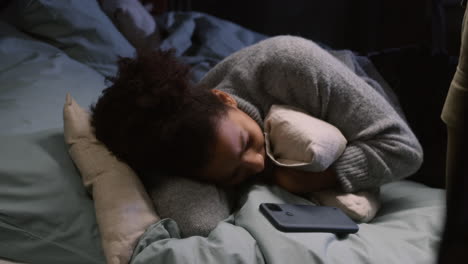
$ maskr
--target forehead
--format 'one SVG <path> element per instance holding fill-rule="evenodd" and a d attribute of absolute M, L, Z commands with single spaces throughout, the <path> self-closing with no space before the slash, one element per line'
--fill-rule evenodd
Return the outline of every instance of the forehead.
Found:
<path fill-rule="evenodd" d="M 241 150 L 242 147 L 240 135 L 241 131 L 239 126 L 228 117 L 224 118 L 221 118 L 218 123 L 215 132 L 214 143 L 211 158 L 203 172 L 204 176 L 208 178 L 208 180 L 215 180 L 219 178 L 225 177 L 237 166 L 238 160 L 238 154 Z"/>

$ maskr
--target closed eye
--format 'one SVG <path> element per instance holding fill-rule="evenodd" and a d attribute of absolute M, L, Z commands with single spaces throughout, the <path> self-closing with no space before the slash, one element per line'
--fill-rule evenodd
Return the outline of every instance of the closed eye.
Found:
<path fill-rule="evenodd" d="M 250 147 L 252 142 L 251 143 L 251 138 L 250 136 L 246 136 L 245 142 L 244 145 L 243 152 L 246 152 L 249 148 Z"/>
<path fill-rule="evenodd" d="M 241 136 L 241 143 L 242 145 L 241 150 L 239 154 L 239 163 L 241 164 L 242 158 L 245 152 L 250 148 L 252 141 L 251 142 L 251 137 L 246 133 L 242 133 Z M 240 178 L 241 179 L 242 178 L 240 174 L 241 174 L 241 165 L 236 167 L 236 168 L 230 175 L 230 176 L 227 181 L 227 184 L 230 185 L 237 184 Z"/>
<path fill-rule="evenodd" d="M 247 149 L 248 149 L 249 145 L 249 138 L 247 134 L 241 132 L 240 135 L 240 141 L 241 147 L 239 153 L 236 155 L 238 155 L 239 163 L 242 159 L 242 157 Z"/>

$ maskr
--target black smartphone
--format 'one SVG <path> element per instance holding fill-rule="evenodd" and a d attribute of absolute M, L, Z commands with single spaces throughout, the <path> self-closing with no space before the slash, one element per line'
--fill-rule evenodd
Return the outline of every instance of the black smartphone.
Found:
<path fill-rule="evenodd" d="M 326 232 L 340 234 L 356 233 L 359 229 L 358 225 L 344 213 L 341 209 L 334 207 L 296 204 L 261 203 L 259 209 L 272 224 L 274 226 L 279 230 L 285 232 Z"/>

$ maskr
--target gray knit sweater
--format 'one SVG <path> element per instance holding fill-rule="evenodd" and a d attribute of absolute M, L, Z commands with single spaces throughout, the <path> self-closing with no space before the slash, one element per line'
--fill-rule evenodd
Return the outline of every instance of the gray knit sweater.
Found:
<path fill-rule="evenodd" d="M 239 107 L 254 119 L 263 129 L 263 119 L 273 104 L 284 104 L 298 107 L 312 115 L 336 126 L 348 140 L 348 144 L 343 154 L 332 166 L 344 191 L 351 192 L 376 187 L 388 182 L 405 177 L 415 172 L 421 165 L 423 156 L 421 145 L 403 118 L 398 112 L 394 101 L 392 104 L 386 95 L 375 89 L 329 53 L 311 41 L 299 37 L 287 36 L 278 36 L 260 42 L 230 55 L 208 72 L 200 83 L 212 88 L 219 89 L 230 94 L 237 100 Z"/>

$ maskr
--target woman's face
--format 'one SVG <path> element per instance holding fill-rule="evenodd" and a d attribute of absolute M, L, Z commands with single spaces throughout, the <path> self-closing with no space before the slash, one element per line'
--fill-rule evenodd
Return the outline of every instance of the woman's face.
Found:
<path fill-rule="evenodd" d="M 213 155 L 210 161 L 202 172 L 203 179 L 221 185 L 227 186 L 239 184 L 251 176 L 263 171 L 265 164 L 265 152 L 263 132 L 257 123 L 249 116 L 241 110 L 235 104 L 230 106 L 226 115 L 218 120 L 218 124 L 214 139 Z"/>

